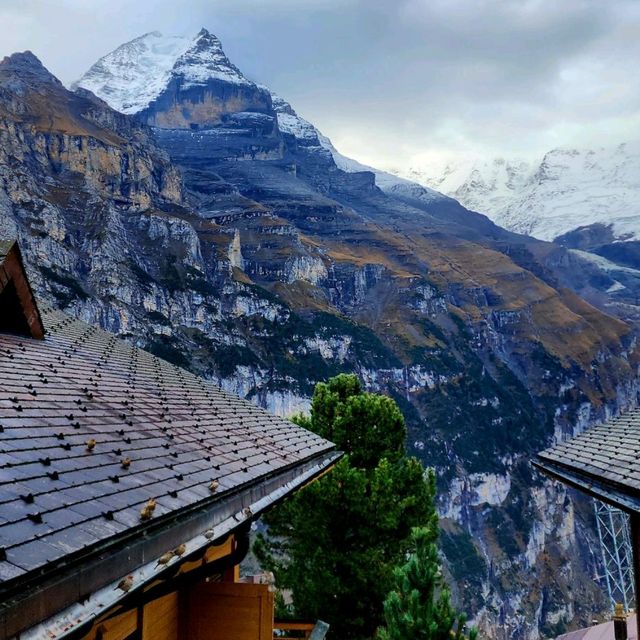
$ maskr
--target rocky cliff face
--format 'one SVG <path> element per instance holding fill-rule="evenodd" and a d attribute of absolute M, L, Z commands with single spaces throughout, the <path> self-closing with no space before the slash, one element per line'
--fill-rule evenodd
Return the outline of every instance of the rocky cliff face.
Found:
<path fill-rule="evenodd" d="M 149 51 L 149 44 L 125 44 L 121 68 L 108 56 L 92 70 L 108 69 L 92 87 L 116 106 L 126 105 L 137 117 L 121 115 L 83 89 L 70 94 L 29 55 L 16 55 L 0 64 L 0 227 L 3 235 L 19 236 L 39 296 L 91 322 L 97 323 L 282 414 L 306 409 L 315 382 L 341 371 L 356 371 L 369 388 L 390 393 L 401 405 L 409 425 L 408 450 L 440 472 L 445 532 L 443 546 L 458 598 L 491 638 L 538 638 L 543 631 L 587 619 L 603 602 L 588 576 L 593 573 L 588 524 L 576 516 L 584 506 L 531 472 L 527 458 L 551 440 L 635 403 L 638 359 L 634 327 L 597 310 L 575 292 L 587 293 L 604 304 L 611 279 L 594 264 L 576 261 L 562 248 L 509 233 L 438 193 L 360 168 L 342 158 L 320 134 L 284 102 L 253 83 L 245 90 L 265 100 L 250 107 L 222 100 L 216 119 L 199 119 L 159 123 L 169 104 L 198 104 L 223 91 L 217 68 L 203 64 L 200 84 L 183 89 L 179 60 L 193 45 L 172 41 L 161 49 L 174 51 L 140 87 L 155 86 L 153 95 L 140 95 L 121 69 L 142 68 L 131 51 Z M 217 40 L 200 33 L 186 62 L 201 58 L 220 62 Z M 198 47 L 205 40 L 211 55 Z"/>

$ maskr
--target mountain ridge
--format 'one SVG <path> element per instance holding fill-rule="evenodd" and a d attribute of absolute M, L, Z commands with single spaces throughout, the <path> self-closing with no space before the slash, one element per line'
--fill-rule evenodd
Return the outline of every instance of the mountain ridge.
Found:
<path fill-rule="evenodd" d="M 533 161 L 497 159 L 454 163 L 428 170 L 412 169 L 394 172 L 441 190 L 471 209 L 484 212 L 497 223 L 513 231 L 552 241 L 573 232 L 598 225 L 609 234 L 609 242 L 638 241 L 640 235 L 640 142 L 629 142 L 610 147 L 593 149 L 559 148 L 547 152 L 541 159 Z"/>
<path fill-rule="evenodd" d="M 205 135 L 184 132 L 183 128 L 168 130 L 163 125 L 155 131 L 160 143 L 187 172 L 202 171 L 201 162 L 204 157 L 216 157 L 216 171 L 222 179 L 230 181 L 240 193 L 276 210 L 284 208 L 286 221 L 302 231 L 304 240 L 322 247 L 334 265 L 327 265 L 324 273 L 317 259 L 326 260 L 320 255 L 303 259 L 312 261 L 314 277 L 307 281 L 313 288 L 305 291 L 303 306 L 309 305 L 309 292 L 318 286 L 331 270 L 354 262 L 364 269 L 365 290 L 361 293 L 355 288 L 354 304 L 347 301 L 343 292 L 336 301 L 340 310 L 366 323 L 371 328 L 386 326 L 403 339 L 421 333 L 406 316 L 401 322 L 383 310 L 393 305 L 387 286 L 380 286 L 387 277 L 378 265 L 396 278 L 414 278 L 416 262 L 412 255 L 428 256 L 427 272 L 431 272 L 429 291 L 467 290 L 472 281 L 477 287 L 469 302 L 477 296 L 495 303 L 508 291 L 512 285 L 497 284 L 492 274 L 504 268 L 510 273 L 513 268 L 508 261 L 514 258 L 527 270 L 538 263 L 534 269 L 551 281 L 570 272 L 566 267 L 559 274 L 553 265 L 573 258 L 555 250 L 511 235 L 494 226 L 485 218 L 466 212 L 457 203 L 416 184 L 391 178 L 383 187 L 384 174 L 343 158 L 313 126 L 297 116 L 292 107 L 269 92 L 279 132 L 264 120 L 253 123 L 246 117 L 231 116 L 232 126 L 243 129 L 244 141 L 237 145 L 229 145 L 224 121 Z M 290 195 L 282 201 L 283 193 L 296 193 L 296 208 L 317 215 L 305 198 L 314 198 L 310 192 L 300 191 L 301 182 L 346 206 L 348 210 L 335 211 L 345 220 L 353 219 L 353 210 L 369 222 L 400 234 L 397 238 L 374 236 L 366 236 L 367 240 L 340 242 L 341 238 L 354 233 L 342 224 L 335 229 L 331 218 L 322 218 L 329 224 L 319 238 L 315 226 L 296 214 L 292 217 Z M 251 246 L 251 230 L 248 241 L 242 222 L 235 222 L 239 240 L 237 249 L 242 252 L 243 264 L 250 278 L 257 277 L 251 266 L 256 256 Z M 563 295 L 572 311 L 560 313 L 561 324 L 568 325 L 582 313 L 591 314 L 583 304 L 566 291 Z M 477 262 L 462 265 L 478 248 L 464 243 L 478 241 L 498 252 L 483 255 Z M 450 505 L 460 501 L 473 510 L 475 502 L 474 491 L 457 494 L 455 489 L 449 496 Z M 298 306 L 301 301 L 298 292 L 278 284 L 277 293 Z M 424 435 L 410 428 L 414 451 L 426 450 Z M 439 306 L 438 295 L 431 292 L 419 304 L 432 311 Z M 554 317 L 554 296 L 549 289 L 550 307 L 533 315 Z M 508 296 L 520 296 L 529 288 L 520 281 Z M 561 331 L 557 347 L 574 341 L 575 337 Z M 484 280 L 478 268 L 492 263 L 490 280 Z M 526 618 L 521 617 L 511 633 L 520 625 L 519 633 L 528 634 Z M 276 147 L 268 142 L 280 133 L 284 134 L 284 145 Z M 453 540 L 460 541 L 462 532 L 452 523 Z M 286 181 L 279 175 L 277 165 L 283 166 L 287 174 Z M 506 312 L 505 318 L 520 315 L 516 308 Z M 516 269 L 512 276 L 516 282 L 525 273 Z M 455 292 L 447 304 L 461 304 Z M 171 92 L 170 100 L 180 102 L 180 93 Z M 273 111 L 262 109 L 263 117 L 273 118 Z M 365 292 L 368 287 L 376 292 L 373 301 Z M 475 474 L 473 482 L 485 482 L 486 478 Z M 458 268 L 461 274 L 458 283 L 452 276 Z M 142 113 L 143 120 L 153 126 L 155 122 Z M 585 352 L 582 357 L 585 365 L 592 357 Z M 418 240 L 426 229 L 431 229 L 426 238 Z M 502 267 L 497 267 L 504 259 L 504 251 L 509 257 Z M 521 380 L 526 380 L 532 373 L 521 373 Z M 460 237 L 451 245 L 451 233 Z M 378 188 L 393 200 L 383 199 Z M 418 345 L 430 344 L 419 338 Z M 475 535 L 484 536 L 472 526 Z M 459 263 L 451 269 L 452 257 L 455 262 Z M 490 370 L 496 365 L 485 362 Z M 380 308 L 380 299 L 385 300 L 384 307 Z M 190 102 L 181 103 L 189 110 Z M 232 158 L 225 157 L 231 148 Z M 598 313 L 591 317 L 597 323 Z M 473 450 L 464 455 L 473 457 Z M 314 293 L 313 305 L 318 303 Z M 201 148 L 205 142 L 209 150 Z M 522 246 L 522 251 L 511 247 Z"/>

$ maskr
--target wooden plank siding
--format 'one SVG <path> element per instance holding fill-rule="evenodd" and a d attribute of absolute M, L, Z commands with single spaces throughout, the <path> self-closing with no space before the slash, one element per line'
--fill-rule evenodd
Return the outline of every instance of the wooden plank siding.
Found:
<path fill-rule="evenodd" d="M 97 624 L 91 632 L 82 638 L 82 640 L 124 640 L 130 636 L 137 630 L 138 622 L 138 614 L 136 609 L 128 612 L 124 613 L 104 622 Z"/>
<path fill-rule="evenodd" d="M 178 593 L 174 592 L 156 600 L 148 604 L 144 607 L 142 618 L 142 640 L 178 640 L 179 617 L 178 602 Z"/>
<path fill-rule="evenodd" d="M 186 637 L 190 640 L 273 640 L 273 596 L 267 585 L 228 583 L 202 583 L 193 588 L 186 598 Z"/>
<path fill-rule="evenodd" d="M 80 640 L 125 640 L 138 631 L 142 631 L 138 637 L 142 640 L 179 640 L 190 637 L 180 630 L 185 628 L 186 622 L 180 619 L 181 613 L 184 617 L 184 607 L 181 608 L 180 599 L 184 600 L 184 594 L 180 594 L 176 591 L 152 601 L 141 607 L 133 609 L 125 613 L 114 615 L 118 609 L 106 612 L 96 622 L 90 632 Z M 234 536 L 230 536 L 220 544 L 210 546 L 199 560 L 183 563 L 178 571 L 178 576 L 200 567 L 204 564 L 213 562 L 231 555 L 235 548 L 236 542 Z M 157 580 L 147 586 L 146 591 L 160 585 L 163 581 Z"/>
<path fill-rule="evenodd" d="M 267 585 L 221 582 L 202 582 L 180 593 L 174 592 L 148 603 L 141 609 L 135 609 L 98 623 L 82 640 L 127 640 L 132 637 L 149 640 L 273 640 L 274 620 L 274 598 Z M 314 625 L 288 622 L 274 627 L 290 630 L 303 631 L 306 638 Z"/>
<path fill-rule="evenodd" d="M 204 581 L 165 595 L 137 608 L 113 617 L 113 612 L 105 612 L 102 621 L 97 621 L 92 630 L 81 640 L 127 640 L 132 637 L 142 640 L 273 640 L 274 618 L 274 598 L 267 585 L 232 582 L 240 568 L 236 565 L 226 572 L 222 582 Z M 236 540 L 231 536 L 221 544 L 208 548 L 201 560 L 184 563 L 180 568 L 179 575 L 230 555 L 235 550 Z"/>

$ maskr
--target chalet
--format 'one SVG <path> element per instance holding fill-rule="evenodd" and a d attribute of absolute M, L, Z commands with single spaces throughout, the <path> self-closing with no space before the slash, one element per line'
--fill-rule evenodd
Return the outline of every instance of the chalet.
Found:
<path fill-rule="evenodd" d="M 538 454 L 534 464 L 547 475 L 628 513 L 630 517 L 636 595 L 640 593 L 640 408 L 619 416 Z M 632 637 L 640 638 L 640 615 L 635 618 L 637 628 Z M 601 638 L 613 638 L 613 635 L 602 635 Z"/>
<path fill-rule="evenodd" d="M 164 640 L 273 639 L 273 596 L 268 585 L 240 583 L 238 565 L 248 550 L 250 524 L 257 516 L 332 467 L 338 456 L 331 442 L 220 390 L 205 381 L 103 331 L 48 307 L 38 308 L 16 244 L 0 243 L 0 639 Z"/>

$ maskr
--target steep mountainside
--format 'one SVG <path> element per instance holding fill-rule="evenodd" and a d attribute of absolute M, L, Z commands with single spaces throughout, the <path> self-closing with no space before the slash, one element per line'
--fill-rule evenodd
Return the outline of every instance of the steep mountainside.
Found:
<path fill-rule="evenodd" d="M 586 621 L 603 600 L 588 576 L 593 574 L 587 511 L 562 489 L 533 475 L 527 457 L 550 441 L 637 401 L 638 356 L 634 327 L 599 310 L 577 295 L 582 293 L 604 308 L 612 302 L 605 291 L 616 283 L 601 267 L 559 247 L 505 231 L 451 199 L 414 184 L 361 169 L 343 158 L 283 100 L 248 80 L 225 58 L 217 39 L 204 30 L 185 44 L 150 33 L 101 59 L 81 81 L 75 94 L 67 91 L 29 54 L 17 54 L 0 63 L 0 235 L 18 236 L 40 296 L 282 413 L 303 409 L 315 382 L 343 370 L 356 371 L 370 388 L 384 391 L 399 400 L 411 430 L 408 450 L 439 470 L 443 492 L 444 546 L 458 598 L 491 638 L 537 638 L 573 621 Z M 126 111 L 130 116 L 111 110 L 99 97 Z"/>
<path fill-rule="evenodd" d="M 561 239 L 569 246 L 585 249 L 616 241 L 640 241 L 640 143 L 627 143 L 616 147 L 589 150 L 557 149 L 550 151 L 538 162 L 503 160 L 462 162 L 424 171 L 416 168 L 405 173 L 407 177 L 439 190 L 455 198 L 470 209 L 484 212 L 498 224 L 508 229 L 549 241 Z"/>
<path fill-rule="evenodd" d="M 429 171 L 409 170 L 406 176 L 447 193 L 471 209 L 485 212 L 497 223 L 511 230 L 554 242 L 569 249 L 573 257 L 593 262 L 615 281 L 607 289 L 608 298 L 607 309 L 637 323 L 640 267 L 640 144 L 628 143 L 613 148 L 592 150 L 559 149 L 548 152 L 540 162 L 532 163 L 499 159 L 489 162 L 471 160 L 447 165 L 440 169 L 433 167 Z M 581 291 L 590 301 L 602 305 L 589 292 Z"/>

